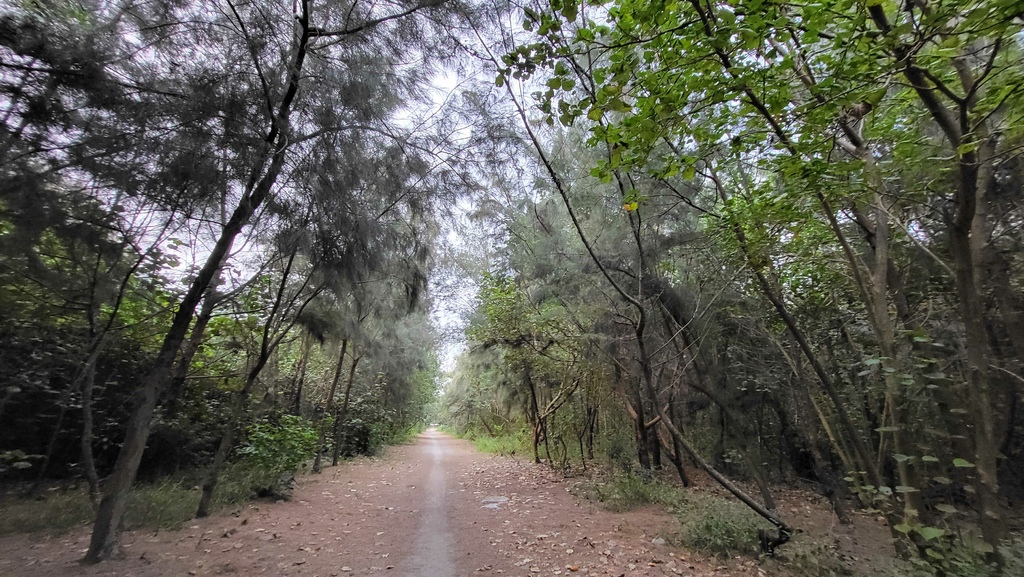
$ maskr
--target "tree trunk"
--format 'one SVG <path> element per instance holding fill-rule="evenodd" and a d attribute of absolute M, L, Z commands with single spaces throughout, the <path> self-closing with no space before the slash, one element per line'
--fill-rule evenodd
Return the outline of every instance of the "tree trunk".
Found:
<path fill-rule="evenodd" d="M 530 393 L 530 402 L 528 414 L 531 420 L 532 434 L 532 445 L 535 463 L 539 464 L 541 461 L 539 454 L 539 450 L 541 430 L 540 410 L 535 387 L 529 372 L 529 367 L 524 370 L 524 375 L 523 379 Z"/>
<path fill-rule="evenodd" d="M 100 483 L 98 474 L 96 470 L 92 444 L 94 432 L 93 413 L 92 409 L 96 363 L 91 363 L 86 368 L 86 372 L 82 385 L 82 433 L 80 441 L 80 451 L 83 471 L 87 481 L 89 498 L 94 511 L 98 509 L 100 501 Z"/>
<path fill-rule="evenodd" d="M 326 430 L 320 422 L 324 416 L 331 415 L 334 411 L 334 399 L 343 369 L 344 365 L 344 360 L 348 345 L 348 339 L 343 339 L 341 349 L 330 389 L 325 404 L 322 416 L 318 418 L 317 426 L 319 433 L 313 467 L 313 473 L 322 473 L 322 455 L 326 439 Z"/>
<path fill-rule="evenodd" d="M 57 443 L 71 399 L 76 383 L 72 381 L 67 387 L 60 397 L 57 418 L 48 442 L 46 451 L 43 456 L 35 480 L 28 490 L 26 494 L 30 497 L 36 497 L 41 491 L 52 455 L 56 448 Z"/>
<path fill-rule="evenodd" d="M 169 387 L 166 414 L 167 419 L 174 419 L 181 407 L 189 370 L 193 359 L 203 341 L 205 330 L 219 301 L 219 297 L 214 293 L 213 289 L 217 283 L 216 277 L 211 283 L 211 287 L 206 294 L 188 340 L 182 348 L 181 355 L 174 368 L 174 375 Z"/>
<path fill-rule="evenodd" d="M 683 464 L 682 455 L 682 450 L 677 441 L 669 435 L 672 440 L 671 446 L 656 430 L 654 434 L 665 451 L 677 472 L 683 487 L 689 487 L 691 482 Z M 670 418 L 673 418 L 670 412 Z"/>
<path fill-rule="evenodd" d="M 986 542 L 995 549 L 1007 533 L 999 499 L 997 470 L 998 446 L 991 407 L 988 380 L 988 351 L 987 336 L 984 325 L 984 307 L 974 281 L 973 261 L 970 248 L 971 228 L 954 225 L 951 230 L 950 248 L 955 266 L 957 288 L 961 315 L 965 329 L 965 346 L 967 358 L 968 408 L 971 420 L 967 425 L 973 428 L 974 452 L 974 462 L 976 473 L 975 489 L 979 507 L 979 524 Z"/>
<path fill-rule="evenodd" d="M 202 486 L 200 501 L 195 516 L 201 518 L 208 516 L 212 505 L 212 499 L 222 471 L 234 442 L 235 433 L 241 421 L 249 395 L 249 384 L 248 379 L 246 384 L 243 388 L 235 397 L 228 423 L 224 427 L 219 445 L 215 453 L 209 470 Z"/>
<path fill-rule="evenodd" d="M 494 433 L 491 427 L 486 420 L 487 419 L 481 413 L 478 418 L 485 429 L 489 437 L 494 437 Z"/>
<path fill-rule="evenodd" d="M 295 318 L 286 324 L 278 320 L 282 313 L 289 277 L 298 252 L 297 248 L 291 251 L 281 275 L 273 304 L 262 327 L 259 352 L 255 362 L 247 374 L 242 388 L 236 396 L 229 420 L 223 432 L 221 440 L 202 488 L 202 494 L 196 517 L 208 516 L 215 488 L 219 481 L 219 476 L 233 445 L 235 433 L 243 419 L 247 404 L 259 376 L 277 350 L 280 343 L 294 325 Z M 296 317 L 319 291 L 313 291 L 312 295 L 307 297 L 295 313 Z M 301 288 L 290 300 L 285 308 L 290 309 L 292 304 L 300 298 Z M 279 332 L 275 336 L 275 323 Z"/>
<path fill-rule="evenodd" d="M 293 383 L 292 408 L 292 415 L 301 416 L 301 402 L 309 354 L 311 346 L 309 333 L 304 333 L 303 336 L 300 355 L 297 366 L 295 379 Z"/>
<path fill-rule="evenodd" d="M 647 428 L 645 425 L 645 414 L 642 399 L 638 390 L 633 400 L 636 409 L 633 411 L 634 421 L 634 425 L 635 447 L 639 465 L 643 471 L 650 471 L 652 467 L 649 450 L 649 443 L 647 437 Z"/>
<path fill-rule="evenodd" d="M 342 427 L 347 418 L 353 384 L 358 363 L 362 357 L 355 355 L 353 346 L 353 359 L 350 368 L 343 398 L 342 406 L 336 417 L 335 424 L 335 445 L 332 458 L 332 466 L 338 466 L 341 443 L 338 432 L 339 427 Z"/>
<path fill-rule="evenodd" d="M 594 460 L 594 446 L 595 430 L 597 426 L 598 409 L 587 407 L 587 417 L 585 441 L 586 447 L 586 458 L 590 460 Z"/>

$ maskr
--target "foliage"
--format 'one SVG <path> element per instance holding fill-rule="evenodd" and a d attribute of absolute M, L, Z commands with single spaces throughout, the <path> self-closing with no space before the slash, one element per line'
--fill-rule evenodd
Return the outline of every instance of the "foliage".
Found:
<path fill-rule="evenodd" d="M 86 491 L 80 488 L 65 488 L 55 487 L 43 494 L 42 498 L 7 498 L 3 504 L 4 515 L 0 517 L 0 536 L 29 533 L 62 534 L 78 529 L 92 518 L 94 512 Z M 200 491 L 190 476 L 175 475 L 152 483 L 141 483 L 135 492 L 127 513 L 126 522 L 129 529 L 178 529 L 193 519 Z M 219 510 L 243 504 L 270 491 L 281 491 L 280 476 L 256 465 L 253 461 L 244 459 L 230 465 L 225 472 L 214 503 L 214 509 Z"/>
<path fill-rule="evenodd" d="M 503 271 L 499 283 L 484 276 L 481 311 L 491 324 L 479 334 L 504 336 L 505 369 L 519 359 L 509 354 L 510 334 L 536 334 L 531 317 L 555 294 L 555 308 L 580 321 L 548 339 L 568 351 L 595 342 L 613 372 L 596 386 L 631 414 L 639 465 L 659 454 L 649 433 L 685 440 L 722 473 L 756 479 L 765 502 L 771 501 L 766 476 L 813 478 L 840 508 L 843 476 L 865 505 L 879 508 L 904 545 L 928 563 L 945 559 L 940 542 L 950 534 L 980 531 L 991 558 L 1008 535 L 1006 500 L 1024 491 L 1024 478 L 1015 462 L 1024 449 L 1024 424 L 1018 412 L 1021 352 L 1024 348 L 1020 232 L 1022 82 L 1019 11 L 1003 0 L 898 5 L 890 2 L 671 3 L 624 0 L 597 5 L 562 0 L 527 3 L 520 32 L 496 24 L 502 40 L 489 47 L 496 83 L 513 100 L 545 181 L 508 206 L 506 247 L 491 269 Z M 479 407 L 509 387 L 480 371 L 466 382 L 483 398 L 459 391 Z M 633 458 L 616 442 L 616 456 Z"/>
<path fill-rule="evenodd" d="M 675 507 L 675 513 L 680 523 L 680 537 L 684 544 L 721 557 L 731 557 L 737 555 L 756 555 L 759 551 L 759 530 L 770 530 L 771 526 L 757 516 L 746 506 L 733 500 L 705 493 L 687 492 Z"/>
<path fill-rule="evenodd" d="M 530 454 L 531 446 L 528 432 L 524 427 L 510 432 L 501 431 L 495 436 L 491 436 L 485 433 L 467 434 L 463 436 L 471 441 L 476 449 L 483 452 L 507 456 L 522 456 Z"/>
<path fill-rule="evenodd" d="M 653 478 L 646 474 L 638 472 L 614 473 L 608 478 L 595 481 L 593 485 L 592 496 L 606 508 L 612 511 L 621 512 L 652 504 L 663 505 L 671 509 L 676 508 L 683 498 L 683 493 L 680 489 Z"/>
<path fill-rule="evenodd" d="M 309 422 L 301 417 L 292 415 L 281 415 L 276 422 L 265 421 L 256 423 L 250 426 L 247 439 L 248 444 L 238 451 L 259 468 L 277 475 L 296 472 L 303 463 L 312 458 L 316 445 L 317 431 Z"/>

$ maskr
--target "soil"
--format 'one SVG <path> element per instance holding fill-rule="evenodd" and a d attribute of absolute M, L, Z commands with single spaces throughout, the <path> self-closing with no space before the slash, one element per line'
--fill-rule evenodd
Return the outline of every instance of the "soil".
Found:
<path fill-rule="evenodd" d="M 392 575 L 397 577 L 550 576 L 775 575 L 778 570 L 748 558 L 724 562 L 672 546 L 677 521 L 661 507 L 648 507 L 624 513 L 610 513 L 589 502 L 578 503 L 562 476 L 545 466 L 479 453 L 468 443 L 429 429 L 414 444 L 390 448 L 382 458 L 360 458 L 326 470 L 323 474 L 302 476 L 290 501 L 254 503 L 233 512 L 200 520 L 180 531 L 135 531 L 124 534 L 122 558 L 87 567 L 78 563 L 88 545 L 88 527 L 60 537 L 20 536 L 0 539 L 0 576 L 64 577 L 77 576 L 132 577 L 210 575 L 333 576 Z M 871 517 L 848 529 L 814 527 L 813 531 L 831 530 L 836 544 L 858 563 L 890 546 L 872 525 Z M 798 525 L 801 520 L 829 523 L 819 501 L 807 505 L 806 493 L 780 499 Z"/>

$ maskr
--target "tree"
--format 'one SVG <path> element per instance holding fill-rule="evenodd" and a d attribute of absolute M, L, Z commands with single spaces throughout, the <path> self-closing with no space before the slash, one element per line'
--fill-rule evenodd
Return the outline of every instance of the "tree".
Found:
<path fill-rule="evenodd" d="M 544 73 L 547 87 L 539 93 L 540 108 L 553 123 L 590 125 L 593 143 L 611 151 L 594 174 L 609 180 L 632 168 L 658 178 L 679 174 L 715 187 L 726 232 L 787 327 L 829 396 L 859 466 L 873 487 L 894 488 L 880 484 L 890 468 L 903 492 L 889 519 L 895 532 L 907 533 L 922 555 L 929 549 L 929 528 L 916 494 L 931 454 L 909 455 L 918 420 L 910 414 L 907 387 L 928 379 L 925 369 L 939 359 L 920 350 L 940 329 L 920 323 L 914 313 L 913 290 L 934 290 L 905 259 L 915 254 L 940 263 L 959 308 L 947 314 L 963 328 L 950 336 L 963 342 L 965 354 L 954 361 L 964 386 L 934 385 L 927 407 L 941 406 L 960 394 L 969 407 L 977 516 L 991 554 L 1006 534 L 998 497 L 997 430 L 1008 428 L 992 390 L 1009 390 L 1002 377 L 991 373 L 994 352 L 983 332 L 1017 322 L 1009 302 L 997 309 L 1010 316 L 985 315 L 985 300 L 994 303 L 1006 291 L 985 280 L 980 263 L 997 255 L 999 222 L 1016 219 L 1012 209 L 989 202 L 1004 160 L 1012 163 L 1017 136 L 1011 124 L 1021 107 L 1013 92 L 1020 83 L 1019 49 L 1008 39 L 1020 33 L 1014 10 L 1004 3 L 963 2 L 938 8 L 914 5 L 895 12 L 883 3 L 774 5 L 622 4 L 608 12 L 608 22 L 586 18 L 595 9 L 572 2 L 527 8 L 524 28 L 538 31 L 534 41 L 518 45 L 505 59 L 498 84 Z M 794 260 L 803 234 L 826 242 L 849 271 L 841 290 L 853 296 L 859 319 L 873 334 L 868 366 L 879 366 L 883 407 L 879 429 L 887 457 L 874 461 L 846 408 L 847 402 L 809 342 L 791 292 L 801 261 Z M 945 154 L 949 181 L 914 181 L 926 159 Z M 1001 363 L 1016 363 L 1015 347 L 1003 349 Z"/>

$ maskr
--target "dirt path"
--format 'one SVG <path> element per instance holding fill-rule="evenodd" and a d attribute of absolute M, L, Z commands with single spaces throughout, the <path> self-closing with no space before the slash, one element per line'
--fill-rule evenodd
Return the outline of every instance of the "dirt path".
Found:
<path fill-rule="evenodd" d="M 476 452 L 468 443 L 428 429 L 413 445 L 390 448 L 384 458 L 356 460 L 327 470 L 324 474 L 302 477 L 291 501 L 251 504 L 234 513 L 204 519 L 181 531 L 133 532 L 124 535 L 125 558 L 91 567 L 77 565 L 88 543 L 88 528 L 57 538 L 21 537 L 0 539 L 0 574 L 22 577 L 212 575 L 337 576 L 382 574 L 400 577 L 434 577 L 575 575 L 632 576 L 723 574 L 724 570 L 662 543 L 674 531 L 671 517 L 655 508 L 618 515 L 577 504 L 560 478 L 545 467 Z"/>

